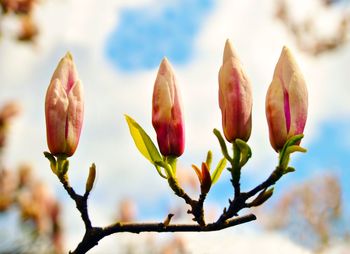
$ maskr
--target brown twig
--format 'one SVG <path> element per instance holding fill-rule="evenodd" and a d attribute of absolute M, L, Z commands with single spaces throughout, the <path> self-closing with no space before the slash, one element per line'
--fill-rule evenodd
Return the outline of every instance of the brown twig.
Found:
<path fill-rule="evenodd" d="M 77 209 L 80 213 L 85 226 L 85 233 L 82 240 L 71 254 L 82 254 L 87 252 L 99 243 L 100 240 L 109 235 L 116 233 L 128 232 L 131 233 L 152 232 L 201 232 L 216 231 L 241 224 L 249 222 L 256 219 L 255 214 L 250 214 L 243 216 L 231 218 L 237 216 L 240 210 L 251 207 L 253 203 L 246 202 L 249 198 L 255 196 L 258 192 L 263 193 L 269 187 L 275 184 L 284 173 L 278 166 L 269 177 L 264 182 L 248 192 L 235 191 L 235 195 L 233 201 L 229 200 L 229 207 L 224 209 L 223 213 L 217 221 L 213 223 L 206 224 L 204 218 L 204 212 L 203 207 L 206 196 L 206 193 L 201 193 L 198 200 L 193 200 L 180 186 L 175 178 L 169 178 L 168 181 L 170 186 L 176 195 L 184 199 L 192 208 L 187 212 L 193 214 L 194 220 L 199 224 L 171 224 L 170 221 L 173 214 L 169 214 L 167 218 L 164 222 L 154 223 L 126 223 L 118 222 L 105 227 L 93 227 L 88 212 L 88 207 L 87 202 L 91 188 L 86 188 L 84 195 L 78 195 L 70 185 L 66 174 L 62 175 L 58 174 L 60 180 L 70 197 L 75 201 Z M 95 164 L 91 167 L 95 170 Z M 93 184 L 93 177 L 91 184 Z"/>
<path fill-rule="evenodd" d="M 247 192 L 241 192 L 237 195 L 235 192 L 235 196 L 233 200 L 229 200 L 229 207 L 224 209 L 223 213 L 217 221 L 217 223 L 221 223 L 233 217 L 238 215 L 237 213 L 242 209 L 251 207 L 252 206 L 248 203 L 245 202 L 250 198 L 254 196 L 258 193 L 262 191 L 264 191 L 269 187 L 273 185 L 280 179 L 283 174 L 283 172 L 278 166 L 267 179 L 262 183 L 251 190 Z"/>
<path fill-rule="evenodd" d="M 241 169 L 241 168 L 239 165 L 241 153 L 236 143 L 234 141 L 233 144 L 233 149 L 234 155 L 232 160 L 230 160 L 231 166 L 231 175 L 232 177 L 231 182 L 234 189 L 234 196 L 236 200 L 240 195 L 241 193 L 240 185 Z"/>
<path fill-rule="evenodd" d="M 206 224 L 204 218 L 204 202 L 209 189 L 202 187 L 198 200 L 192 199 L 181 187 L 178 183 L 176 177 L 169 177 L 168 180 L 169 185 L 176 195 L 182 198 L 192 208 L 188 212 L 194 216 L 194 220 L 199 224 L 171 224 L 172 213 L 168 215 L 164 222 L 152 223 L 127 223 L 117 222 L 105 227 L 93 227 L 88 212 L 88 207 L 87 203 L 89 195 L 94 183 L 96 172 L 95 163 L 90 167 L 89 176 L 87 180 L 84 196 L 76 193 L 69 183 L 67 174 L 68 168 L 68 160 L 62 157 L 58 157 L 57 162 L 51 154 L 46 152 L 45 156 L 50 160 L 50 164 L 53 171 L 58 177 L 69 195 L 75 202 L 85 226 L 85 235 L 72 254 L 80 254 L 85 253 L 98 244 L 100 240 L 109 235 L 116 233 L 128 232 L 130 233 L 153 232 L 201 232 L 216 231 L 251 221 L 256 219 L 254 214 L 247 215 L 238 217 L 238 212 L 244 208 L 261 205 L 272 195 L 273 190 L 266 190 L 273 185 L 288 171 L 284 170 L 282 166 L 278 166 L 266 180 L 258 186 L 247 192 L 241 192 L 239 188 L 235 188 L 240 181 L 240 177 L 236 174 L 240 169 L 239 160 L 232 160 L 231 166 L 232 182 L 235 190 L 234 199 L 229 201 L 229 207 L 224 209 L 223 213 L 216 222 Z M 247 203 L 248 199 L 260 193 L 252 202 Z"/>
<path fill-rule="evenodd" d="M 89 192 L 86 192 L 83 196 L 76 193 L 72 187 L 69 184 L 67 177 L 61 177 L 60 180 L 68 194 L 75 202 L 78 210 L 85 225 L 85 233 L 83 238 L 74 251 L 70 252 L 72 254 L 81 254 L 85 253 L 98 244 L 100 240 L 109 235 L 116 233 L 128 232 L 131 233 L 152 232 L 203 232 L 216 231 L 241 224 L 249 222 L 256 219 L 255 215 L 251 214 L 224 221 L 217 222 L 206 224 L 171 224 L 166 222 L 152 223 L 124 223 L 118 222 L 105 227 L 93 227 L 88 212 L 88 207 L 87 203 Z M 189 202 L 192 207 L 202 207 L 199 210 L 203 212 L 203 205 L 205 199 L 205 195 L 201 195 L 198 201 L 192 199 L 182 190 L 184 192 L 177 193 Z M 197 202 L 195 205 L 190 202 Z M 192 211 L 191 213 L 196 213 L 196 211 Z"/>
<path fill-rule="evenodd" d="M 193 221 L 196 221 L 199 225 L 203 226 L 205 225 L 204 212 L 203 207 L 206 196 L 206 193 L 201 193 L 197 201 L 188 196 L 188 194 L 181 188 L 176 179 L 177 178 L 170 177 L 168 180 L 169 185 L 177 196 L 181 197 L 187 204 L 191 206 L 191 208 L 192 209 L 188 210 L 188 213 L 193 215 L 194 216 Z"/>
<path fill-rule="evenodd" d="M 167 226 L 163 223 L 122 223 L 118 222 L 109 226 L 103 228 L 99 227 L 93 227 L 86 230 L 83 240 L 79 243 L 77 247 L 71 254 L 81 254 L 85 253 L 98 244 L 99 241 L 105 237 L 112 234 L 125 232 L 134 233 L 138 234 L 142 232 L 205 232 L 216 231 L 241 224 L 249 222 L 256 219 L 256 216 L 252 214 L 247 215 L 228 220 L 223 223 L 211 223 L 203 226 L 196 224 L 172 224 Z"/>
<path fill-rule="evenodd" d="M 87 230 L 92 228 L 92 225 L 89 217 L 87 205 L 87 200 L 90 192 L 84 192 L 86 193 L 82 196 L 77 194 L 76 193 L 72 187 L 70 186 L 68 181 L 66 177 L 61 177 L 60 180 L 63 185 L 63 186 L 71 198 L 75 201 L 77 209 L 78 209 L 81 215 L 83 221 L 85 225 L 85 229 Z"/>

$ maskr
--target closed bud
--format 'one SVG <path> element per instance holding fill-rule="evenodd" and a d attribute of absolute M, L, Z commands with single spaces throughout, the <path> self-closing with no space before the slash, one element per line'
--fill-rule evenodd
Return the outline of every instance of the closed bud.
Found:
<path fill-rule="evenodd" d="M 252 91 L 250 82 L 243 70 L 240 62 L 229 40 L 227 40 L 225 46 L 222 65 L 219 72 L 219 104 L 222 114 L 222 124 L 225 137 L 230 142 L 232 142 L 238 138 L 248 142 L 251 132 L 252 124 L 251 116 L 252 112 Z"/>
<path fill-rule="evenodd" d="M 85 192 L 88 193 L 91 191 L 94 185 L 95 180 L 96 176 L 96 167 L 94 163 L 93 163 L 90 168 L 89 171 L 88 180 L 87 178 Z"/>
<path fill-rule="evenodd" d="M 283 47 L 282 51 L 274 72 L 273 79 L 269 87 L 266 97 L 266 115 L 269 128 L 269 136 L 271 145 L 276 151 L 280 151 L 288 139 L 293 136 L 303 133 L 307 118 L 308 104 L 308 94 L 304 79 L 290 51 L 287 47 Z"/>
<path fill-rule="evenodd" d="M 200 184 L 201 192 L 203 194 L 207 194 L 209 191 L 212 185 L 212 181 L 210 171 L 208 165 L 204 162 L 203 162 L 200 170 L 196 165 L 192 165 L 192 167 L 195 171 L 199 180 Z"/>
<path fill-rule="evenodd" d="M 176 80 L 171 65 L 165 57 L 160 65 L 153 92 L 152 109 L 152 123 L 157 135 L 157 139 L 161 154 L 164 156 L 173 156 L 178 157 L 182 155 L 184 151 L 185 138 L 184 133 L 184 123 L 182 111 L 182 107 L 180 95 Z"/>
<path fill-rule="evenodd" d="M 78 76 L 74 62 L 69 52 L 60 61 L 53 75 L 46 94 L 45 107 L 47 142 L 51 154 L 66 157 L 72 156 L 76 149 L 79 141 L 83 120 L 84 105 L 83 88 Z"/>
<path fill-rule="evenodd" d="M 249 207 L 256 207 L 261 205 L 267 201 L 273 194 L 274 188 L 271 188 L 267 190 L 263 190 L 253 201 L 248 204 Z"/>

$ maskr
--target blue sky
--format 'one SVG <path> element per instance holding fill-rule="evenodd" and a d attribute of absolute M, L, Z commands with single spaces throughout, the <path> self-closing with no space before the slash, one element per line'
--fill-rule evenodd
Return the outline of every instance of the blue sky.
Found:
<path fill-rule="evenodd" d="M 119 17 L 117 25 L 109 36 L 106 46 L 106 54 L 116 67 L 124 71 L 128 71 L 150 69 L 157 67 L 164 56 L 168 57 L 173 64 L 184 64 L 188 63 L 195 52 L 194 42 L 196 37 L 203 25 L 203 21 L 214 6 L 213 0 L 181 0 L 179 1 L 167 1 L 160 3 L 160 7 L 150 6 L 131 8 L 123 8 L 118 14 Z"/>

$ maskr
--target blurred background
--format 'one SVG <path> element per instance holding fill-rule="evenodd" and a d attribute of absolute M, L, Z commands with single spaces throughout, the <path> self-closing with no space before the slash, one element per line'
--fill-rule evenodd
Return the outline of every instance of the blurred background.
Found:
<path fill-rule="evenodd" d="M 350 45 L 349 41 L 350 0 L 249 0 L 245 1 L 217 0 L 128 0 L 0 0 L 0 253 L 65 253 L 77 245 L 84 233 L 83 224 L 73 202 L 65 192 L 43 156 L 43 151 L 47 150 L 44 114 L 44 97 L 52 74 L 59 60 L 68 50 L 72 53 L 85 89 L 85 116 L 81 139 L 76 154 L 71 158 L 69 175 L 72 187 L 83 193 L 89 165 L 96 162 L 98 178 L 89 200 L 90 215 L 94 225 L 107 225 L 117 220 L 128 221 L 161 221 L 171 212 L 177 214 L 173 221 L 190 222 L 183 201 L 173 195 L 167 184 L 138 152 L 130 136 L 123 114 L 129 114 L 141 124 L 155 141 L 155 134 L 151 124 L 151 95 L 159 63 L 165 55 L 173 65 L 182 92 L 186 125 L 186 150 L 180 161 L 179 176 L 185 189 L 194 197 L 200 191 L 191 164 L 201 164 L 210 148 L 214 154 L 214 161 L 221 159 L 219 146 L 212 132 L 213 127 L 221 129 L 221 117 L 217 99 L 218 87 L 217 77 L 226 38 L 231 40 L 252 83 L 254 96 L 253 115 L 253 132 L 249 142 L 253 151 L 253 157 L 242 172 L 242 190 L 252 188 L 265 179 L 277 164 L 277 155 L 269 145 L 264 100 L 276 64 L 283 45 L 287 45 L 292 51 L 305 77 L 309 92 L 309 114 L 303 144 L 309 153 L 292 156 L 292 165 L 298 170 L 285 176 L 276 184 L 274 196 L 255 212 L 259 220 L 218 232 L 210 233 L 143 234 L 139 235 L 125 234 L 113 235 L 102 240 L 91 253 L 303 253 L 350 253 L 350 90 L 349 85 Z M 215 221 L 233 193 L 228 172 L 224 172 L 220 180 L 210 192 L 206 206 L 207 221 Z"/>

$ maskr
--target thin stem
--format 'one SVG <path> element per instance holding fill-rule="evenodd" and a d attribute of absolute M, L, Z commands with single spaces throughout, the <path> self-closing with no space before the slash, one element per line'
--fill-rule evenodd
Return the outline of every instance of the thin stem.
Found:
<path fill-rule="evenodd" d="M 204 215 L 204 209 L 203 209 L 205 198 L 206 200 L 207 193 L 201 193 L 199 196 L 198 200 L 195 204 L 195 206 L 192 206 L 192 214 L 196 215 L 195 216 L 194 221 L 198 222 L 198 224 L 202 226 L 206 225 Z"/>
<path fill-rule="evenodd" d="M 247 215 L 228 220 L 224 223 L 211 223 L 204 225 L 206 226 L 202 226 L 195 224 L 171 224 L 166 226 L 162 223 L 116 223 L 107 227 L 103 228 L 104 234 L 106 236 L 114 233 L 127 232 L 133 233 L 150 232 L 203 232 L 216 231 L 230 227 L 234 226 L 254 220 L 256 220 L 256 216 L 252 214 Z"/>
<path fill-rule="evenodd" d="M 187 212 L 193 214 L 194 218 L 193 220 L 197 222 L 201 225 L 205 225 L 204 216 L 203 206 L 206 195 L 200 195 L 200 197 L 198 201 L 197 200 L 193 200 L 180 186 L 176 178 L 172 177 L 171 176 L 168 180 L 169 185 L 176 195 L 180 197 L 185 200 L 186 203 L 191 206 L 191 209 Z"/>
<path fill-rule="evenodd" d="M 240 184 L 241 168 L 239 165 L 241 153 L 235 141 L 232 142 L 233 147 L 233 151 L 234 155 L 233 159 L 231 162 L 231 167 L 232 165 L 231 171 L 232 179 L 231 181 L 234 188 L 234 195 L 236 199 L 240 194 Z"/>
<path fill-rule="evenodd" d="M 176 195 L 184 199 L 187 204 L 191 205 L 193 202 L 193 201 L 188 195 L 179 185 L 177 179 L 173 177 L 169 177 L 168 180 L 169 185 Z"/>
<path fill-rule="evenodd" d="M 222 214 L 218 220 L 217 222 L 220 223 L 225 221 L 230 218 L 237 215 L 238 212 L 244 208 L 248 208 L 249 206 L 246 202 L 247 200 L 255 195 L 260 191 L 264 190 L 273 185 L 280 179 L 283 174 L 283 172 L 280 167 L 276 167 L 276 168 L 266 180 L 262 183 L 248 192 L 244 192 L 240 193 L 237 197 L 235 197 L 233 201 L 229 200 L 230 205 L 229 205 L 228 209 L 225 208 Z"/>
<path fill-rule="evenodd" d="M 276 167 L 276 168 L 271 174 L 265 181 L 248 192 L 246 194 L 248 197 L 249 198 L 257 194 L 258 192 L 263 190 L 273 185 L 282 177 L 283 173 L 283 172 L 280 167 Z"/>
<path fill-rule="evenodd" d="M 70 186 L 66 176 L 61 178 L 60 179 L 60 180 L 63 185 L 63 186 L 71 198 L 75 201 L 76 205 L 77 208 L 80 213 L 86 229 L 88 229 L 92 228 L 92 225 L 89 217 L 87 205 L 87 201 L 89 194 L 89 192 L 87 192 L 82 196 L 76 193 L 72 187 Z"/>

